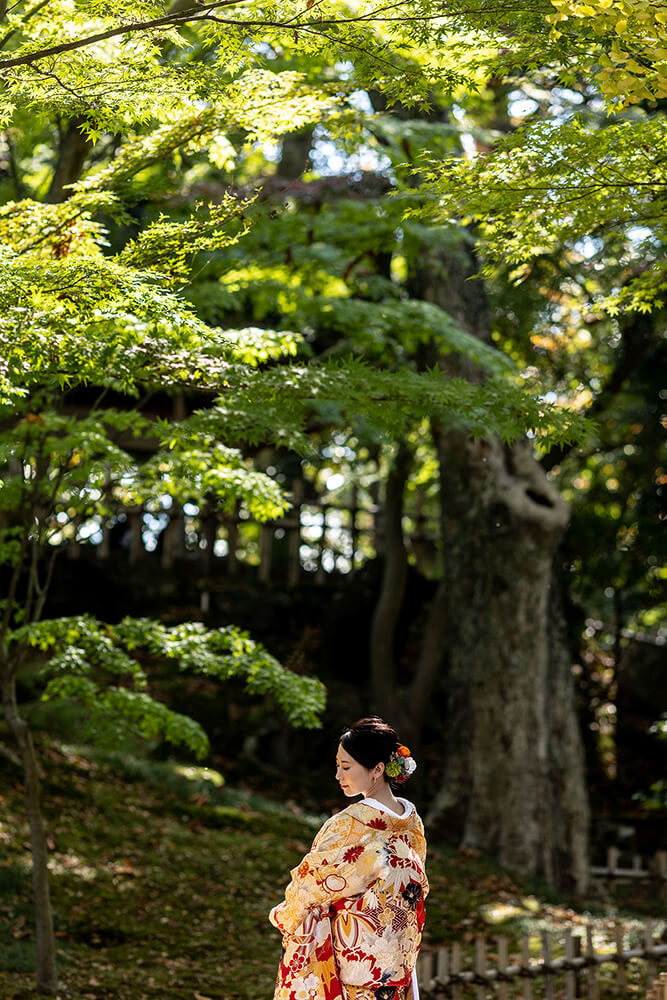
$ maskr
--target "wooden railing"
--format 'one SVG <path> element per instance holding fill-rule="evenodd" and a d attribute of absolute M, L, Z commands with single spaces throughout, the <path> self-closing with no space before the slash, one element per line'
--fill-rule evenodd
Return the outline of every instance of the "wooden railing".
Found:
<path fill-rule="evenodd" d="M 447 996 L 457 1000 L 475 994 L 477 1000 L 486 1000 L 489 993 L 501 1000 L 517 995 L 516 984 L 520 984 L 521 1000 L 532 1000 L 536 982 L 542 980 L 544 1000 L 555 1000 L 557 995 L 572 1000 L 585 994 L 591 1000 L 598 1000 L 600 993 L 598 978 L 601 966 L 611 962 L 615 965 L 614 990 L 620 997 L 626 994 L 628 962 L 639 961 L 645 964 L 644 975 L 646 988 L 651 988 L 657 975 L 659 964 L 667 964 L 667 944 L 654 941 L 652 922 L 648 921 L 643 927 L 642 943 L 633 947 L 624 947 L 625 929 L 621 922 L 616 923 L 614 940 L 610 947 L 595 940 L 593 926 L 587 925 L 582 936 L 568 929 L 558 936 L 542 931 L 538 938 L 525 933 L 519 940 L 518 954 L 511 955 L 509 938 L 499 934 L 493 941 L 481 936 L 476 938 L 472 951 L 460 943 L 421 953 L 418 964 L 418 978 L 421 1000 L 441 1000 Z M 493 962 L 489 953 L 493 947 Z M 667 1000 L 659 995 L 656 1000 Z"/>
<path fill-rule="evenodd" d="M 594 878 L 624 881 L 632 881 L 636 879 L 647 880 L 667 881 L 667 851 L 658 851 L 651 859 L 647 859 L 641 855 L 637 854 L 630 855 L 630 865 L 621 863 L 624 857 L 623 853 L 618 847 L 612 846 L 607 849 L 607 865 L 593 865 L 590 870 Z"/>
<path fill-rule="evenodd" d="M 93 547 L 98 558 L 107 560 L 113 552 L 124 552 L 131 564 L 147 558 L 159 561 L 162 568 L 168 570 L 182 560 L 196 565 L 200 576 L 220 575 L 229 577 L 252 576 L 266 583 L 272 581 L 296 585 L 303 577 L 322 583 L 333 575 L 350 573 L 382 549 L 384 528 L 379 506 L 371 495 L 351 489 L 348 504 L 330 502 L 324 497 L 304 497 L 304 481 L 296 478 L 291 487 L 292 506 L 283 518 L 261 523 L 255 521 L 240 507 L 231 515 L 215 510 L 199 510 L 188 505 L 148 510 L 130 509 L 118 512 L 109 522 L 86 525 L 87 541 L 80 528 L 76 540 L 66 543 L 71 558 L 80 557 L 84 546 Z M 419 511 L 408 515 L 404 521 L 406 545 L 416 560 L 436 557 L 437 525 Z"/>

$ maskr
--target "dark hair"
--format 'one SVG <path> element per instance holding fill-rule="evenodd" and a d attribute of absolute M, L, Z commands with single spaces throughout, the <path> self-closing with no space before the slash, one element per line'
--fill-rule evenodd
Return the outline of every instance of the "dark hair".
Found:
<path fill-rule="evenodd" d="M 395 730 L 380 718 L 376 716 L 370 716 L 359 720 L 343 732 L 340 738 L 340 744 L 356 761 L 369 770 L 381 762 L 387 764 L 392 754 L 400 744 Z"/>

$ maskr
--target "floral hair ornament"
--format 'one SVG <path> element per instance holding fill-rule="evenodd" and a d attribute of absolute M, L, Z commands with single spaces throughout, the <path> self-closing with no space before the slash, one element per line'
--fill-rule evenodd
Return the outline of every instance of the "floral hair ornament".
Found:
<path fill-rule="evenodd" d="M 402 783 L 413 774 L 417 766 L 415 760 L 411 757 L 409 748 L 403 745 L 399 745 L 396 750 L 392 753 L 385 767 L 385 775 L 393 781 L 398 783 Z"/>

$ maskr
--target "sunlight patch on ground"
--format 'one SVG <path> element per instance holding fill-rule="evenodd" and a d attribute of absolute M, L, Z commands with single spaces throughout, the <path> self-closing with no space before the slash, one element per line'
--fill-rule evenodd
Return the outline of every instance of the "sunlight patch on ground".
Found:
<path fill-rule="evenodd" d="M 216 787 L 222 787 L 224 780 L 223 776 L 217 771 L 207 767 L 185 766 L 175 766 L 174 771 L 190 780 L 199 781 L 208 781 Z"/>
<path fill-rule="evenodd" d="M 50 856 L 48 863 L 49 871 L 56 875 L 70 875 L 81 879 L 87 882 L 91 882 L 96 879 L 98 874 L 95 868 L 87 864 L 80 858 L 73 854 L 66 854 L 58 853 Z"/>

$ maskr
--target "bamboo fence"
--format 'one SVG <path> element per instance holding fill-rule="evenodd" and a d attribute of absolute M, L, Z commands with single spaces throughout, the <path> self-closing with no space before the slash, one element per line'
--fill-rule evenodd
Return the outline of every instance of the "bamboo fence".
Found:
<path fill-rule="evenodd" d="M 594 942 L 592 925 L 586 925 L 583 937 L 568 929 L 557 937 L 545 931 L 540 932 L 536 950 L 533 946 L 534 936 L 526 934 L 520 938 L 518 955 L 510 955 L 510 939 L 500 935 L 491 940 L 481 935 L 475 939 L 472 953 L 459 942 L 433 951 L 422 951 L 418 964 L 418 978 L 421 1000 L 441 1000 L 446 997 L 455 1000 L 475 994 L 476 1000 L 485 1000 L 489 995 L 500 1000 L 517 997 L 523 1000 L 533 1000 L 538 981 L 543 981 L 542 989 L 536 992 L 547 1000 L 556 1000 L 556 996 L 571 1000 L 585 995 L 590 1000 L 600 1000 L 599 977 L 600 967 L 608 962 L 616 965 L 614 984 L 616 995 L 625 996 L 627 984 L 627 964 L 632 961 L 641 961 L 645 966 L 645 984 L 648 989 L 659 991 L 649 993 L 650 1000 L 667 1000 L 665 993 L 667 974 L 662 974 L 657 981 L 658 965 L 667 961 L 667 944 L 654 941 L 652 921 L 647 921 L 643 930 L 643 939 L 640 946 L 624 947 L 624 926 L 619 922 L 615 926 L 613 951 L 606 947 L 599 951 Z M 554 951 L 563 952 L 555 958 Z M 491 962 L 490 944 L 493 949 Z"/>

